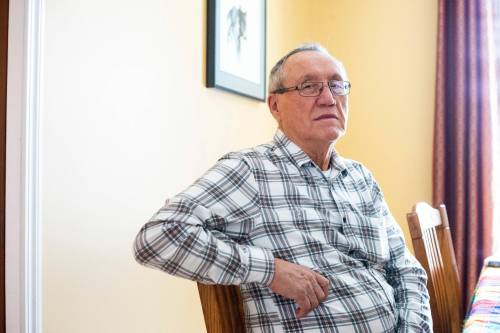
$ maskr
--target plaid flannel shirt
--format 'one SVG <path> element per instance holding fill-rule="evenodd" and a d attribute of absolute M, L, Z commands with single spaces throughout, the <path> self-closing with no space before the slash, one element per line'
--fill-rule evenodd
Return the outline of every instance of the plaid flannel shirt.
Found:
<path fill-rule="evenodd" d="M 209 284 L 240 285 L 245 311 L 245 322 L 248 332 L 432 332 L 432 326 L 425 272 L 406 248 L 401 230 L 390 213 L 379 188 L 369 171 L 358 162 L 345 159 L 334 153 L 328 171 L 321 171 L 302 150 L 278 130 L 273 142 L 238 152 L 229 153 L 191 186 L 167 202 L 140 231 L 135 242 L 135 257 L 141 263 L 177 276 Z M 268 286 L 274 275 L 274 258 L 279 258 L 308 267 L 326 277 L 331 282 L 328 298 L 301 320 L 295 317 L 296 302 L 273 293 Z"/>

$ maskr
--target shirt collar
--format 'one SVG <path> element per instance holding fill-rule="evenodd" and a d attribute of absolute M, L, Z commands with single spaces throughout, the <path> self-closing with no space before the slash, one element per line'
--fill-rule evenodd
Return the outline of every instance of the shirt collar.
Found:
<path fill-rule="evenodd" d="M 331 162 L 330 165 L 333 166 L 333 171 L 330 177 L 335 178 L 340 173 L 343 177 L 347 176 L 348 172 L 349 172 L 345 162 L 343 158 L 334 150 L 332 156 Z"/>
<path fill-rule="evenodd" d="M 315 164 L 306 153 L 298 146 L 292 141 L 278 128 L 274 137 L 274 141 L 276 145 L 280 150 L 283 154 L 286 157 L 299 167 L 301 167 L 308 163 Z M 333 151 L 330 163 L 330 169 L 333 165 L 334 174 L 342 173 L 342 175 L 346 175 L 347 171 L 347 168 L 343 159 L 334 149 Z"/>
<path fill-rule="evenodd" d="M 274 141 L 276 145 L 280 150 L 283 155 L 289 159 L 295 164 L 300 167 L 307 163 L 312 163 L 312 161 L 306 153 L 298 146 L 293 142 L 279 129 L 275 133 Z"/>

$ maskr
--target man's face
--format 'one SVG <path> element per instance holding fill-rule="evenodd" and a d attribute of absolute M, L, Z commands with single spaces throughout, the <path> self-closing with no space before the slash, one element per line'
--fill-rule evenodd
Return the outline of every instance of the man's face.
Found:
<path fill-rule="evenodd" d="M 320 95 L 315 97 L 302 97 L 297 90 L 280 94 L 271 94 L 267 100 L 272 114 L 277 121 L 281 130 L 293 141 L 301 147 L 330 144 L 334 142 L 345 133 L 347 123 L 348 101 L 347 96 L 333 96 L 330 90 L 325 85 Z M 284 72 L 284 78 L 283 87 L 292 87 L 307 82 L 326 82 L 332 80 L 346 80 L 345 74 L 339 64 L 323 53 L 316 51 L 303 51 L 288 58 L 283 68 Z"/>

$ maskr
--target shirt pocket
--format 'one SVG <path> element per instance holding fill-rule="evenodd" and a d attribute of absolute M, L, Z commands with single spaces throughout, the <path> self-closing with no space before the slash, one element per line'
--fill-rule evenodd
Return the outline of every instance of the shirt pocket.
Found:
<path fill-rule="evenodd" d="M 389 260 L 390 253 L 389 248 L 389 243 L 387 233 L 387 221 L 386 217 L 370 217 L 364 216 L 362 222 L 357 227 L 353 229 L 354 234 L 359 238 L 364 246 L 368 260 L 375 263 L 383 264 Z"/>

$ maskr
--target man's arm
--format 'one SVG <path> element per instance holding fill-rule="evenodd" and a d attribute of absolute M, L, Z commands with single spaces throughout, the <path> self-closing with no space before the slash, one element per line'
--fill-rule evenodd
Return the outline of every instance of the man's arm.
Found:
<path fill-rule="evenodd" d="M 397 312 L 396 316 L 398 320 L 398 333 L 423 332 L 432 332 L 432 320 L 429 302 L 429 296 L 426 284 L 427 280 L 426 272 L 407 248 L 404 239 L 401 229 L 390 212 L 378 185 L 368 171 L 367 176 L 371 184 L 372 197 L 376 208 L 381 216 L 385 216 L 386 226 L 389 248 L 389 259 L 386 265 L 386 278 L 389 284 L 393 287 L 394 291 Z"/>
<path fill-rule="evenodd" d="M 233 240 L 245 238 L 255 220 L 260 218 L 260 208 L 258 204 L 257 186 L 248 166 L 243 160 L 231 159 L 222 159 L 200 179 L 187 189 L 165 204 L 138 233 L 134 246 L 135 257 L 138 262 L 146 266 L 159 269 L 173 275 L 205 283 L 228 284 L 255 282 L 269 285 L 274 275 L 274 257 L 269 250 L 252 246 L 239 244 Z"/>
<path fill-rule="evenodd" d="M 305 267 L 274 258 L 270 250 L 253 246 L 239 244 L 235 240 L 244 239 L 260 216 L 260 210 L 257 185 L 248 165 L 242 159 L 223 159 L 185 191 L 166 203 L 140 231 L 135 240 L 134 251 L 136 260 L 143 265 L 159 269 L 173 275 L 210 284 L 237 284 L 255 282 L 267 285 L 273 292 L 298 302 L 297 317 L 303 317 L 328 296 L 328 279 Z"/>
<path fill-rule="evenodd" d="M 394 289 L 396 303 L 398 320 L 398 332 L 432 332 L 432 320 L 429 302 L 429 296 L 426 284 L 427 280 L 426 272 L 411 253 L 406 248 L 400 227 L 390 215 L 392 223 L 388 225 L 387 231 L 390 250 L 390 259 L 386 267 L 386 275 L 388 283 L 392 285 Z"/>

